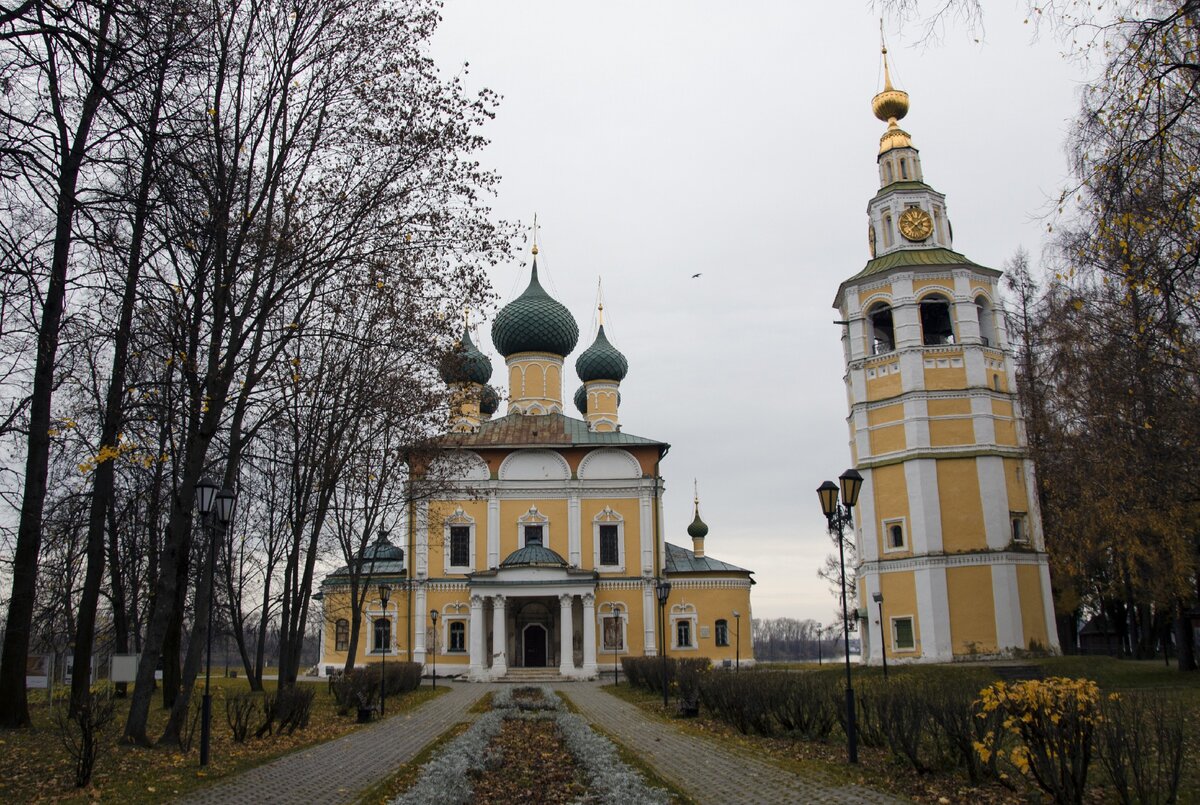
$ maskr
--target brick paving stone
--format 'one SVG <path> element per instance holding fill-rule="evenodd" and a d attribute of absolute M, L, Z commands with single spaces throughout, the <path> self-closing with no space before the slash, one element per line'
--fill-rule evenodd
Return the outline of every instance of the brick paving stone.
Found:
<path fill-rule="evenodd" d="M 493 686 L 464 683 L 444 683 L 450 688 L 449 692 L 407 713 L 389 718 L 338 739 L 299 751 L 217 783 L 182 800 L 183 805 L 262 805 L 268 803 L 326 803 L 333 805 L 353 801 L 360 792 L 393 773 L 456 723 L 474 718 L 467 710 Z"/>
<path fill-rule="evenodd" d="M 678 786 L 701 805 L 781 805 L 785 803 L 894 803 L 904 801 L 860 786 L 843 785 L 814 776 L 800 775 L 759 759 L 746 752 L 736 751 L 716 741 L 685 733 L 668 724 L 649 716 L 636 706 L 603 691 L 597 684 L 577 683 L 556 687 L 567 695 L 589 721 L 614 737 L 639 756 L 663 778 Z"/>

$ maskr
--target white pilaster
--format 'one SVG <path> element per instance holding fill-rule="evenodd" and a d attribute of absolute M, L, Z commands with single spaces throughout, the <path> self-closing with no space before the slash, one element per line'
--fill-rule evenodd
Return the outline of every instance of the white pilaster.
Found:
<path fill-rule="evenodd" d="M 426 638 L 425 619 L 427 595 L 424 583 L 416 584 L 415 602 L 415 610 L 413 632 L 413 661 L 419 663 L 424 663 L 426 659 Z"/>
<path fill-rule="evenodd" d="M 560 622 L 559 626 L 560 638 L 560 673 L 564 676 L 574 676 L 573 645 L 573 596 L 565 594 L 560 596 Z"/>
<path fill-rule="evenodd" d="M 501 561 L 500 554 L 500 502 L 497 497 L 493 496 L 488 498 L 487 517 L 487 560 L 489 569 L 498 567 Z"/>
<path fill-rule="evenodd" d="M 641 558 L 641 569 L 643 577 L 653 575 L 654 565 L 654 554 L 651 499 L 649 489 L 643 489 L 640 497 L 639 520 L 639 529 Z"/>
<path fill-rule="evenodd" d="M 1039 564 L 1039 575 L 1041 587 L 1042 606 L 1047 628 L 1048 644 L 1046 648 L 1056 653 L 1061 652 L 1061 647 L 1059 643 L 1052 594 L 1048 561 L 1047 557 L 1041 556 Z"/>
<path fill-rule="evenodd" d="M 483 597 L 478 595 L 472 595 L 470 599 L 470 625 L 469 674 L 471 679 L 476 680 L 484 678 L 485 671 L 484 656 L 485 649 L 484 632 Z"/>
<path fill-rule="evenodd" d="M 905 462 L 904 467 L 911 522 L 910 526 L 913 554 L 918 555 L 928 553 L 940 553 L 943 549 L 943 538 L 941 524 L 941 512 L 937 478 L 936 459 L 919 459 Z"/>
<path fill-rule="evenodd" d="M 1016 648 L 1024 648 L 1023 627 L 1015 564 L 992 564 L 991 569 L 998 650 L 1004 651 Z"/>
<path fill-rule="evenodd" d="M 595 594 L 587 593 L 582 596 L 583 610 L 583 671 L 585 676 L 592 677 L 596 675 L 597 669 L 597 662 L 595 604 Z"/>
<path fill-rule="evenodd" d="M 572 566 L 581 567 L 582 552 L 581 547 L 581 512 L 580 497 L 576 492 L 568 497 L 568 522 L 569 552 L 568 563 Z"/>
<path fill-rule="evenodd" d="M 507 646 L 506 637 L 506 623 L 505 600 L 504 595 L 495 595 L 493 599 L 493 642 L 492 677 L 496 678 L 507 674 L 506 651 Z"/>
<path fill-rule="evenodd" d="M 416 541 L 416 553 L 415 562 L 416 577 L 422 579 L 428 577 L 429 512 L 429 505 L 427 501 L 423 501 L 417 504 L 417 511 L 415 527 L 417 536 Z"/>
<path fill-rule="evenodd" d="M 915 570 L 915 584 L 917 592 L 917 603 L 919 623 L 919 637 L 918 656 L 924 661 L 948 661 L 952 657 L 948 607 L 948 592 L 944 567 L 935 567 Z"/>
<path fill-rule="evenodd" d="M 1004 462 L 1000 456 L 979 456 L 975 458 L 979 487 L 981 493 L 986 540 L 988 548 L 994 550 L 1004 550 L 1010 541 L 1009 505 L 1004 474 Z"/>
<path fill-rule="evenodd" d="M 643 643 L 645 656 L 657 656 L 656 622 L 655 618 L 657 606 L 652 579 L 646 579 L 643 589 L 643 612 L 644 632 Z"/>

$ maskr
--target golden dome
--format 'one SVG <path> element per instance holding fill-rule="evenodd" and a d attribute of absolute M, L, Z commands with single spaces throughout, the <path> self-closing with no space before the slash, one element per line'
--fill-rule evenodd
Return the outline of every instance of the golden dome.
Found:
<path fill-rule="evenodd" d="M 894 89 L 890 77 L 890 72 L 887 60 L 887 48 L 882 47 L 885 80 L 884 89 L 872 98 L 872 111 L 879 120 L 893 124 L 906 116 L 909 106 L 909 96 L 905 91 Z"/>
<path fill-rule="evenodd" d="M 882 154 L 894 148 L 912 148 L 912 142 L 909 134 L 897 126 L 894 118 L 890 123 L 886 132 L 881 136 L 879 154 Z"/>

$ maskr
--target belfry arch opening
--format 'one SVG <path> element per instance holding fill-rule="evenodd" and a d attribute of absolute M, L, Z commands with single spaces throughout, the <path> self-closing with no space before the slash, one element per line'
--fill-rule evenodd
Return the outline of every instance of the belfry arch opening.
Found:
<path fill-rule="evenodd" d="M 927 346 L 947 345 L 955 343 L 950 306 L 950 302 L 945 296 L 935 293 L 925 297 L 921 300 L 919 305 L 923 344 Z"/>
<path fill-rule="evenodd" d="M 981 341 L 984 346 L 996 346 L 998 343 L 994 310 L 990 301 L 984 295 L 978 295 L 974 301 L 977 311 Z"/>
<path fill-rule="evenodd" d="M 895 343 L 893 313 L 891 306 L 881 301 L 871 306 L 867 313 L 868 334 L 870 339 L 871 349 L 871 354 L 876 355 L 895 351 Z"/>

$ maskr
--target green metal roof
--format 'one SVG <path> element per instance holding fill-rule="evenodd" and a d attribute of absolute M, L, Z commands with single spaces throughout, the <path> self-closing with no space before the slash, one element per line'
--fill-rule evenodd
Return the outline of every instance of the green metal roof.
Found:
<path fill-rule="evenodd" d="M 539 544 L 530 544 L 515 551 L 502 561 L 501 567 L 531 566 L 536 567 L 567 567 L 567 562 L 556 552 Z"/>
<path fill-rule="evenodd" d="M 941 247 L 921 249 L 901 249 L 869 260 L 860 272 L 840 284 L 832 307 L 839 307 L 846 285 L 871 276 L 882 275 L 899 268 L 965 267 L 978 272 L 998 277 L 1002 272 L 975 263 L 960 253 Z"/>
<path fill-rule="evenodd" d="M 665 568 L 667 573 L 720 572 L 728 572 L 749 574 L 753 572 L 708 556 L 696 557 L 694 552 L 667 542 Z"/>
<path fill-rule="evenodd" d="M 884 186 L 879 190 L 874 198 L 878 198 L 883 195 L 895 191 L 907 191 L 911 190 L 920 191 L 929 191 L 937 193 L 933 188 L 921 181 L 907 180 L 896 181 Z"/>
<path fill-rule="evenodd" d="M 530 283 L 523 293 L 500 310 L 492 325 L 492 339 L 496 348 L 504 357 L 523 352 L 542 352 L 566 357 L 577 344 L 579 333 L 577 324 L 568 309 L 550 296 L 539 283 L 535 258 L 532 269 Z"/>
<path fill-rule="evenodd" d="M 500 396 L 496 389 L 490 385 L 484 385 L 482 391 L 479 405 L 481 412 L 490 416 L 498 410 L 501 400 Z"/>
<path fill-rule="evenodd" d="M 460 341 L 442 357 L 439 369 L 442 379 L 446 382 L 474 382 L 482 385 L 487 383 L 494 369 L 489 358 L 479 351 L 473 342 L 468 331 L 465 328 Z"/>
<path fill-rule="evenodd" d="M 583 446 L 654 446 L 663 451 L 670 446 L 666 443 L 621 432 L 594 432 L 589 430 L 587 422 L 560 414 L 528 415 L 514 413 L 482 423 L 477 431 L 469 433 L 451 433 L 442 437 L 441 443 L 461 447 L 528 447 L 535 446 L 558 447 Z"/>
<path fill-rule="evenodd" d="M 624 355 L 609 342 L 605 335 L 604 326 L 600 325 L 596 338 L 592 345 L 580 355 L 576 362 L 576 371 L 581 380 L 585 382 L 599 380 L 621 381 L 627 375 L 628 363 Z"/>

